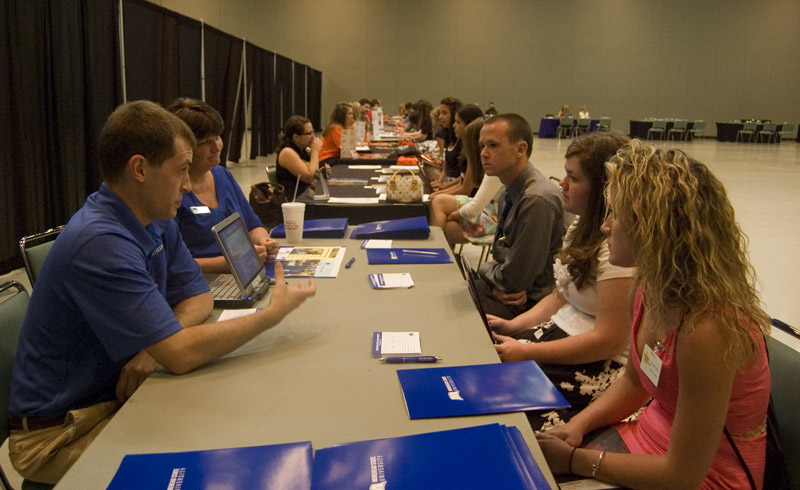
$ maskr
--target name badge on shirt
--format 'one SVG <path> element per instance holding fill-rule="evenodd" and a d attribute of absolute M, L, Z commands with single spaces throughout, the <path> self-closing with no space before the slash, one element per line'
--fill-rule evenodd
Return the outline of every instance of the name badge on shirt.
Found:
<path fill-rule="evenodd" d="M 208 206 L 191 206 L 190 208 L 193 213 L 196 214 L 210 214 L 210 210 Z"/>
<path fill-rule="evenodd" d="M 644 347 L 640 365 L 641 370 L 644 372 L 648 379 L 652 382 L 654 386 L 658 386 L 658 383 L 662 366 L 662 360 L 658 357 L 654 351 L 649 345 L 645 344 Z"/>

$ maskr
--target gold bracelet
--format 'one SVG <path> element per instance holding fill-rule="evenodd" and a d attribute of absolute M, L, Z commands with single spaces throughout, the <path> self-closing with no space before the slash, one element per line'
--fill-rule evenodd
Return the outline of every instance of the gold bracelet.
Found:
<path fill-rule="evenodd" d="M 591 466 L 592 470 L 592 478 L 595 478 L 597 473 L 599 470 L 601 466 L 603 460 L 605 456 L 605 451 L 602 451 L 599 456 L 596 462 Z"/>

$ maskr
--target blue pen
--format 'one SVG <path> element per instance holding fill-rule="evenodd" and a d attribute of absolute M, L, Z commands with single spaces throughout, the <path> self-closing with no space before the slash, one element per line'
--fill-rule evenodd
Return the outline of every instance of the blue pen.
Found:
<path fill-rule="evenodd" d="M 349 269 L 352 266 L 356 259 L 354 258 L 356 257 L 353 257 L 346 263 L 345 268 Z"/>
<path fill-rule="evenodd" d="M 379 361 L 389 363 L 434 363 L 443 359 L 435 356 L 415 356 L 413 357 L 391 357 L 379 358 Z"/>

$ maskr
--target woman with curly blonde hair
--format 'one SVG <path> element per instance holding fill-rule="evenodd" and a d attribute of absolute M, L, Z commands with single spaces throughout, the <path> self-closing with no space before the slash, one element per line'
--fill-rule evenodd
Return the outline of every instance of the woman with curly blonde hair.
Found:
<path fill-rule="evenodd" d="M 633 333 L 627 371 L 596 401 L 567 424 L 537 436 L 553 472 L 591 476 L 632 488 L 712 488 L 739 489 L 762 488 L 766 441 L 765 424 L 770 385 L 764 337 L 769 332 L 769 318 L 763 310 L 754 286 L 755 273 L 747 258 L 747 241 L 736 220 L 722 183 L 704 165 L 675 150 L 659 150 L 635 140 L 608 162 L 609 183 L 606 191 L 610 213 L 602 228 L 608 237 L 611 264 L 636 267 L 632 303 Z M 651 400 L 635 421 L 614 426 L 631 454 L 579 448 L 586 433 L 625 419 Z"/>

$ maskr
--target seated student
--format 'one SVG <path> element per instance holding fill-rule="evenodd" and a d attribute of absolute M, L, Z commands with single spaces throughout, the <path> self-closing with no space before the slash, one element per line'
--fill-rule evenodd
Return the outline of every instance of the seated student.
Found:
<path fill-rule="evenodd" d="M 432 182 L 431 185 L 434 191 L 441 189 L 452 180 L 457 179 L 460 175 L 460 170 L 457 164 L 457 159 L 460 154 L 460 148 L 456 148 L 458 140 L 454 132 L 453 127 L 455 120 L 455 115 L 462 106 L 462 102 L 458 99 L 453 97 L 442 98 L 439 108 L 438 120 L 441 127 L 436 133 L 435 138 L 442 152 L 445 156 L 443 164 L 443 170 L 438 179 Z M 448 152 L 451 156 L 452 164 L 447 164 Z"/>
<path fill-rule="evenodd" d="M 578 117 L 578 118 L 583 119 L 588 119 L 590 116 L 588 111 L 585 105 L 582 105 L 579 110 Z"/>
<path fill-rule="evenodd" d="M 343 102 L 336 104 L 332 112 L 328 125 L 322 133 L 322 146 L 319 155 L 319 160 L 321 164 L 334 165 L 338 163 L 340 157 L 342 130 L 351 128 L 355 121 L 353 110 L 349 103 Z"/>
<path fill-rule="evenodd" d="M 12 373 L 9 409 L 9 457 L 16 470 L 27 480 L 55 485 L 123 404 L 159 364 L 179 375 L 232 351 L 274 325 L 315 292 L 315 284 L 286 286 L 281 265 L 276 263 L 276 282 L 267 307 L 251 315 L 219 323 L 203 323 L 213 309 L 213 299 L 197 263 L 191 258 L 174 220 L 183 193 L 192 188 L 189 175 L 195 138 L 190 128 L 174 114 L 151 102 L 139 101 L 119 106 L 106 121 L 98 140 L 104 183 L 72 217 L 52 247 L 38 279 L 21 330 Z"/>
<path fill-rule="evenodd" d="M 572 117 L 571 112 L 569 107 L 570 106 L 565 104 L 558 113 L 558 117 Z"/>
<path fill-rule="evenodd" d="M 402 134 L 403 137 L 418 141 L 425 141 L 433 139 L 433 125 L 431 116 L 432 104 L 425 99 L 420 99 L 415 105 L 409 117 L 409 123 Z"/>
<path fill-rule="evenodd" d="M 489 102 L 489 105 L 487 109 L 484 114 L 487 119 L 493 116 L 498 114 L 498 112 L 493 102 Z"/>
<path fill-rule="evenodd" d="M 480 117 L 467 125 L 464 132 L 463 145 L 463 153 L 467 161 L 467 174 L 472 174 L 472 181 L 481 183 L 474 198 L 464 195 L 438 194 L 431 202 L 431 225 L 442 228 L 449 243 L 454 244 L 483 239 L 489 242 L 496 231 L 498 201 L 503 185 L 496 176 L 484 175 L 483 168 L 480 162 L 480 150 L 478 142 L 484 120 Z"/>
<path fill-rule="evenodd" d="M 565 154 L 565 177 L 561 180 L 563 210 L 577 215 L 567 232 L 562 250 L 556 255 L 554 267 L 555 289 L 532 308 L 511 320 L 488 315 L 489 323 L 496 332 L 495 336 L 501 343 L 495 346 L 502 361 L 535 360 L 573 407 L 567 410 L 547 413 L 533 412 L 528 414 L 534 429 L 539 430 L 567 420 L 599 395 L 624 369 L 627 347 L 630 341 L 630 318 L 626 308 L 633 268 L 610 265 L 607 240 L 600 229 L 606 214 L 604 192 L 606 181 L 605 162 L 629 141 L 628 137 L 617 133 L 607 132 L 582 135 L 571 142 Z M 523 343 L 511 337 L 526 339 L 532 343 Z"/>
<path fill-rule="evenodd" d="M 461 107 L 455 115 L 453 125 L 453 131 L 456 141 L 452 148 L 446 152 L 444 162 L 447 168 L 457 168 L 460 176 L 439 187 L 439 189 L 431 194 L 431 199 L 441 194 L 448 194 L 453 195 L 458 194 L 467 195 L 471 195 L 479 183 L 473 179 L 473 172 L 468 169 L 468 162 L 463 153 L 463 142 L 464 132 L 467 125 L 475 120 L 483 117 L 481 109 L 474 105 L 468 104 Z"/>
<path fill-rule="evenodd" d="M 557 186 L 530 163 L 533 135 L 530 124 L 517 114 L 500 114 L 485 121 L 480 133 L 481 161 L 486 175 L 497 177 L 506 188 L 492 245 L 492 260 L 481 265 L 478 271 L 480 277 L 475 285 L 486 312 L 504 318 L 510 319 L 529 309 L 552 291 L 554 283 L 552 266 L 555 254 L 560 250 L 564 231 L 562 207 Z M 518 301 L 520 291 L 524 291 L 523 304 Z"/>
<path fill-rule="evenodd" d="M 287 196 L 301 195 L 309 189 L 317 171 L 320 167 L 319 162 L 319 155 L 322 142 L 319 138 L 315 137 L 312 123 L 306 117 L 294 115 L 285 122 L 284 130 L 279 137 L 279 147 L 276 168 L 278 183 L 284 186 Z M 326 165 L 325 172 L 330 171 L 330 166 Z"/>
<path fill-rule="evenodd" d="M 590 476 L 630 488 L 751 489 L 746 473 L 724 431 L 729 434 L 759 489 L 763 479 L 766 447 L 765 420 L 770 394 L 770 378 L 764 335 L 768 334 L 770 319 L 761 307 L 755 286 L 755 273 L 747 258 L 746 239 L 738 224 L 722 183 L 704 166 L 679 151 L 655 149 L 635 140 L 609 162 L 607 196 L 610 213 L 602 228 L 608 237 L 611 264 L 635 267 L 631 346 L 627 370 L 604 394 L 566 424 L 537 436 L 552 472 Z M 630 454 L 577 448 L 589 431 L 620 422 L 652 399 L 635 421 L 615 425 Z"/>
<path fill-rule="evenodd" d="M 167 109 L 183 120 L 192 130 L 197 141 L 189 174 L 192 190 L 183 194 L 181 205 L 175 218 L 185 243 L 204 273 L 228 273 L 228 267 L 211 230 L 214 225 L 236 212 L 241 215 L 262 260 L 274 260 L 278 250 L 278 243 L 270 239 L 268 232 L 252 209 L 233 175 L 225 168 L 219 165 L 224 125 L 221 117 L 217 111 L 204 102 L 196 99 L 180 98 L 172 102 Z"/>

